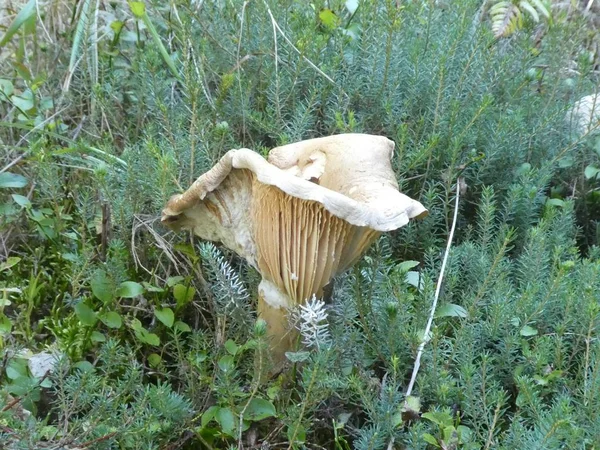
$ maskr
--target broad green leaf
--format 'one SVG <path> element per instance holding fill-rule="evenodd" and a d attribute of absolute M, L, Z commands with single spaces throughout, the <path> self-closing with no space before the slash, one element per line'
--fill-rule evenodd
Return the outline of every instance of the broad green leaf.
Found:
<path fill-rule="evenodd" d="M 28 377 L 27 367 L 27 363 L 25 359 L 19 358 L 14 358 L 9 361 L 6 367 L 6 375 L 9 379 L 14 380 L 20 377 Z"/>
<path fill-rule="evenodd" d="M 173 295 L 177 302 L 177 307 L 181 307 L 191 302 L 195 294 L 195 289 L 192 287 L 188 287 L 182 284 L 176 284 L 173 288 Z"/>
<path fill-rule="evenodd" d="M 438 317 L 461 317 L 465 318 L 468 314 L 466 310 L 462 306 L 449 303 L 447 303 L 440 306 L 437 310 L 435 316 Z"/>
<path fill-rule="evenodd" d="M 338 23 L 339 19 L 335 13 L 329 9 L 324 9 L 319 12 L 319 17 L 320 21 L 328 28 L 331 29 L 335 28 Z"/>
<path fill-rule="evenodd" d="M 76 304 L 74 308 L 77 315 L 79 319 L 83 324 L 88 326 L 92 326 L 96 323 L 97 319 L 96 313 L 88 306 L 84 303 L 80 302 L 80 303 Z"/>
<path fill-rule="evenodd" d="M 12 104 L 20 110 L 24 112 L 31 110 L 35 106 L 33 94 L 30 90 L 26 90 L 19 95 L 12 95 L 10 98 Z"/>
<path fill-rule="evenodd" d="M 172 287 L 178 283 L 184 280 L 184 277 L 182 276 L 175 276 L 167 278 L 167 286 Z"/>
<path fill-rule="evenodd" d="M 0 175 L 0 188 L 21 188 L 27 185 L 28 183 L 27 179 L 21 175 L 8 172 L 2 172 Z"/>
<path fill-rule="evenodd" d="M 420 413 L 421 406 L 420 399 L 419 397 L 413 396 L 412 395 L 407 397 L 406 398 L 402 407 L 402 411 L 405 412 L 416 413 Z"/>
<path fill-rule="evenodd" d="M 404 261 L 397 265 L 398 270 L 402 272 L 407 272 L 411 269 L 418 266 L 420 264 L 418 261 L 408 260 L 409 261 Z"/>
<path fill-rule="evenodd" d="M 450 414 L 445 412 L 434 411 L 430 412 L 423 413 L 421 417 L 426 419 L 442 427 L 451 426 L 453 423 L 453 419 Z"/>
<path fill-rule="evenodd" d="M 27 209 L 32 207 L 32 205 L 29 199 L 25 196 L 17 194 L 13 194 L 11 195 L 14 201 L 20 206 Z"/>
<path fill-rule="evenodd" d="M 221 427 L 222 431 L 230 436 L 234 436 L 235 425 L 236 421 L 233 412 L 228 408 L 220 408 L 216 413 L 215 418 Z"/>
<path fill-rule="evenodd" d="M 135 17 L 139 19 L 143 17 L 145 13 L 145 5 L 143 2 L 137 1 L 129 1 L 128 3 L 132 12 L 133 13 Z"/>
<path fill-rule="evenodd" d="M 290 442 L 290 444 L 303 444 L 306 440 L 306 430 L 300 423 L 296 423 L 296 424 L 289 426 L 287 432 L 288 439 Z"/>
<path fill-rule="evenodd" d="M 0 336 L 6 335 L 10 333 L 12 329 L 12 324 L 11 320 L 7 317 L 3 315 L 1 316 L 0 317 Z"/>
<path fill-rule="evenodd" d="M 150 366 L 155 368 L 159 365 L 162 360 L 161 356 L 155 353 L 153 353 L 148 356 L 148 362 L 150 365 Z"/>
<path fill-rule="evenodd" d="M 526 325 L 521 328 L 520 333 L 521 336 L 528 337 L 537 335 L 538 333 L 537 329 L 534 328 L 528 325 Z"/>
<path fill-rule="evenodd" d="M 555 198 L 551 198 L 546 201 L 546 204 L 552 206 L 563 207 L 565 206 L 565 202 L 563 200 Z"/>
<path fill-rule="evenodd" d="M 232 356 L 231 355 L 228 355 L 221 357 L 218 362 L 218 365 L 220 369 L 224 372 L 228 372 L 232 370 L 234 366 L 234 360 Z"/>
<path fill-rule="evenodd" d="M 423 284 L 423 280 L 420 274 L 420 272 L 414 271 L 410 271 L 406 273 L 406 282 L 418 289 L 420 291 L 422 290 Z"/>
<path fill-rule="evenodd" d="M 233 356 L 235 356 L 239 349 L 239 346 L 232 340 L 230 339 L 225 342 L 224 346 L 228 353 L 232 355 Z"/>
<path fill-rule="evenodd" d="M 244 415 L 244 419 L 255 421 L 259 421 L 264 419 L 268 417 L 276 417 L 276 410 L 274 405 L 269 401 L 264 399 L 258 398 L 253 398 L 250 402 L 246 408 Z"/>
<path fill-rule="evenodd" d="M 104 270 L 99 270 L 94 273 L 91 282 L 91 288 L 94 296 L 100 300 L 105 304 L 109 303 L 114 299 L 115 287 L 113 281 L 108 276 Z"/>
<path fill-rule="evenodd" d="M 145 335 L 145 342 L 151 345 L 155 346 L 159 346 L 160 344 L 160 338 L 156 334 L 148 332 L 146 332 Z"/>
<path fill-rule="evenodd" d="M 109 312 L 104 313 L 100 316 L 100 320 L 109 328 L 117 329 L 122 326 L 122 319 L 120 315 L 116 312 L 112 311 L 107 311 Z"/>
<path fill-rule="evenodd" d="M 219 406 L 215 405 L 214 405 L 210 407 L 202 414 L 201 423 L 202 428 L 205 428 L 215 417 L 220 408 Z"/>
<path fill-rule="evenodd" d="M 138 296 L 143 293 L 143 289 L 142 285 L 136 282 L 130 281 L 122 282 L 117 290 L 117 296 L 125 298 L 133 298 Z"/>
<path fill-rule="evenodd" d="M 429 444 L 435 446 L 436 448 L 440 448 L 440 446 L 438 443 L 436 438 L 432 435 L 428 433 L 424 433 L 422 436 L 423 440 Z"/>
<path fill-rule="evenodd" d="M 106 341 L 106 337 L 102 333 L 97 331 L 93 331 L 91 335 L 91 338 L 92 342 L 104 342 Z"/>
<path fill-rule="evenodd" d="M 142 281 L 142 285 L 147 292 L 164 292 L 164 289 L 162 288 L 157 287 L 151 284 L 144 281 L 143 283 Z"/>
<path fill-rule="evenodd" d="M 11 81 L 6 79 L 0 79 L 0 93 L 4 94 L 0 96 L 0 101 L 6 100 L 6 98 L 11 96 L 14 91 L 14 87 Z"/>
<path fill-rule="evenodd" d="M 90 372 L 94 370 L 94 367 L 89 361 L 83 360 L 74 364 L 74 367 L 85 373 Z"/>
<path fill-rule="evenodd" d="M 575 159 L 570 155 L 562 158 L 558 161 L 558 167 L 561 168 L 567 168 L 572 167 L 575 163 Z"/>
<path fill-rule="evenodd" d="M 147 331 L 145 328 L 141 327 L 142 328 L 134 330 L 135 335 L 141 342 L 149 344 L 149 345 L 158 346 L 160 345 L 160 338 L 155 334 Z"/>
<path fill-rule="evenodd" d="M 23 7 L 11 23 L 8 28 L 6 32 L 0 41 L 0 47 L 3 47 L 17 32 L 24 23 L 29 19 L 34 16 L 36 8 L 36 0 L 29 0 Z"/>
<path fill-rule="evenodd" d="M 21 261 L 21 257 L 8 257 L 6 261 L 1 263 L 0 264 L 0 272 L 10 269 Z"/>
<path fill-rule="evenodd" d="M 164 308 L 162 309 L 155 309 L 154 313 L 158 320 L 160 321 L 169 328 L 173 326 L 174 320 L 174 315 L 173 311 L 169 308 Z"/>
<path fill-rule="evenodd" d="M 176 321 L 174 325 L 174 328 L 179 331 L 183 333 L 186 332 L 191 332 L 191 328 L 187 323 L 180 321 Z"/>
<path fill-rule="evenodd" d="M 590 165 L 588 165 L 585 169 L 584 174 L 586 179 L 590 179 L 595 178 L 600 174 L 600 169 Z"/>

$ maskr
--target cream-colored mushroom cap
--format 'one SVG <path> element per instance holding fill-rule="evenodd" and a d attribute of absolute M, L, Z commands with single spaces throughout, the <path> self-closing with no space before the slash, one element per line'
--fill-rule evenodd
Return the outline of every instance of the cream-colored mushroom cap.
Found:
<path fill-rule="evenodd" d="M 336 275 L 351 266 L 380 234 L 406 225 L 410 219 L 428 213 L 420 203 L 399 192 L 391 162 L 394 146 L 393 142 L 384 137 L 361 134 L 346 134 L 298 142 L 270 150 L 268 161 L 249 149 L 231 150 L 210 170 L 199 178 L 185 193 L 172 197 L 163 211 L 162 222 L 175 229 L 190 229 L 201 238 L 221 242 L 244 258 L 259 271 L 263 279 L 259 286 L 259 313 L 266 319 L 278 359 L 291 347 L 294 334 L 286 330 L 285 312 L 289 308 L 303 303 L 313 295 L 321 296 L 323 287 Z"/>

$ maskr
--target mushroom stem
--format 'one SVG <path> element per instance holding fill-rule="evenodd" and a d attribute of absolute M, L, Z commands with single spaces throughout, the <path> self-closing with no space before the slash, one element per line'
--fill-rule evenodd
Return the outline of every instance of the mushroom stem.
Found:
<path fill-rule="evenodd" d="M 270 372 L 275 373 L 282 369 L 286 361 L 285 353 L 295 349 L 298 333 L 296 329 L 290 327 L 288 323 L 288 315 L 293 304 L 289 296 L 279 289 L 276 285 L 265 279 L 263 279 L 259 285 L 259 295 L 257 309 L 258 317 L 264 319 L 267 325 L 267 338 L 269 339 L 270 357 L 272 365 Z"/>

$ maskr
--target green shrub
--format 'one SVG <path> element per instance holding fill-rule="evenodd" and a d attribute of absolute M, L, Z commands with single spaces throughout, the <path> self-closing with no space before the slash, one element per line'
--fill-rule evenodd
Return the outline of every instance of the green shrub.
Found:
<path fill-rule="evenodd" d="M 598 343 L 600 273 L 597 123 L 590 123 L 583 135 L 569 108 L 584 95 L 594 94 L 598 81 L 584 17 L 554 7 L 551 20 L 535 25 L 528 19 L 509 38 L 495 38 L 487 4 L 473 0 L 446 2 L 221 2 L 121 3 L 81 1 L 76 8 L 63 2 L 27 3 L 9 26 L 1 21 L 0 118 L 0 308 L 0 443 L 8 448 L 220 448 L 264 444 L 331 448 L 594 448 L 600 445 L 600 353 Z M 336 281 L 330 304 L 312 303 L 317 320 L 297 312 L 306 347 L 288 355 L 292 369 L 282 376 L 266 380 L 261 370 L 267 350 L 264 324 L 253 315 L 258 275 L 233 255 L 187 236 L 169 234 L 159 223 L 159 211 L 172 194 L 184 188 L 231 148 L 249 147 L 264 155 L 270 147 L 302 139 L 347 131 L 386 135 L 396 142 L 395 168 L 401 189 L 430 209 L 429 217 L 382 237 L 355 267 Z M 462 187 L 457 228 L 437 312 L 409 409 L 404 395 L 430 310 L 452 217 L 458 179 Z M 28 369 L 27 357 L 48 347 L 64 358 L 45 376 Z"/>

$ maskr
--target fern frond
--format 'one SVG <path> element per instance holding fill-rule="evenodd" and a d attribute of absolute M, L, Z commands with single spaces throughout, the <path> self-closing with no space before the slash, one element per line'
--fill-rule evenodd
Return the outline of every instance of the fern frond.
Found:
<path fill-rule="evenodd" d="M 548 20 L 551 19 L 549 7 L 540 0 L 501 0 L 493 5 L 490 9 L 490 16 L 492 20 L 492 30 L 496 38 L 505 37 L 509 36 L 523 26 L 523 12 L 526 12 L 536 24 L 540 21 L 540 14 Z"/>

